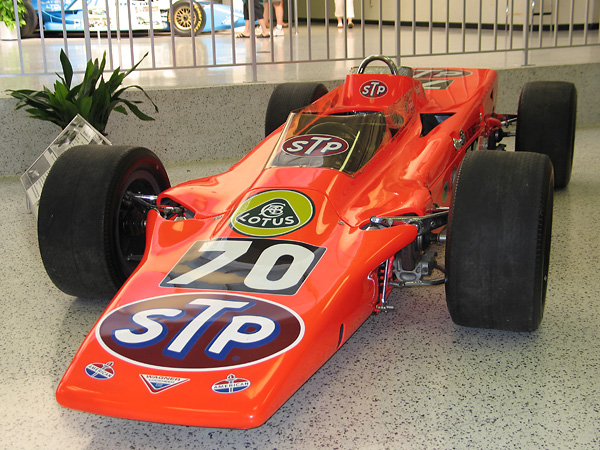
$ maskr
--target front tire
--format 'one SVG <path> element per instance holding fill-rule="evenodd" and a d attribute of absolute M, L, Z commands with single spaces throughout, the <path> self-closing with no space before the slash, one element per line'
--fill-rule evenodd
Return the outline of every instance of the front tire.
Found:
<path fill-rule="evenodd" d="M 453 196 L 453 203 L 450 211 L 446 247 L 446 294 L 449 313 L 456 324 L 471 327 L 528 332 L 536 330 L 541 323 L 545 302 L 550 251 L 553 197 L 553 168 L 548 156 L 534 153 L 514 153 L 478 151 L 467 155 L 461 165 Z"/>
<path fill-rule="evenodd" d="M 570 181 L 573 161 L 577 103 L 577 93 L 574 84 L 566 82 L 535 81 L 525 84 L 521 93 L 518 109 L 515 147 L 516 151 L 522 151 L 542 153 L 550 157 L 554 168 L 555 188 L 560 189 L 566 187 Z"/>
<path fill-rule="evenodd" d="M 46 179 L 40 200 L 38 215 L 38 239 L 42 260 L 49 277 L 58 288 L 69 295 L 87 298 L 112 298 L 136 267 L 145 251 L 145 228 L 134 225 L 142 223 L 145 218 L 124 197 L 127 191 L 155 196 L 170 186 L 166 171 L 157 156 L 149 150 L 139 147 L 92 145 L 72 147 L 58 158 Z"/>

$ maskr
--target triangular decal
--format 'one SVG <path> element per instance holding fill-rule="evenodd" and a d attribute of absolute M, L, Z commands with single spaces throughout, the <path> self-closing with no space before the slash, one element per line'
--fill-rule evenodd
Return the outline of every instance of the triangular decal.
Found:
<path fill-rule="evenodd" d="M 180 385 L 190 380 L 185 378 L 155 375 L 140 374 L 141 379 L 143 380 L 147 388 L 154 394 L 162 392 L 168 389 Z"/>

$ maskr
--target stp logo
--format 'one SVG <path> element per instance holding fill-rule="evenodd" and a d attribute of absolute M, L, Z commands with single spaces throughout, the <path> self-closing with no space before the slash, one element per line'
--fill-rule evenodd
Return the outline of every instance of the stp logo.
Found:
<path fill-rule="evenodd" d="M 349 146 L 347 141 L 339 137 L 328 135 L 304 135 L 291 138 L 284 142 L 282 147 L 283 151 L 289 154 L 300 156 L 312 157 L 317 156 L 329 156 L 339 154 L 348 150 Z"/>
<path fill-rule="evenodd" d="M 388 91 L 388 87 L 384 82 L 376 80 L 372 80 L 366 82 L 361 85 L 360 90 L 361 95 L 370 98 L 378 98 L 382 97 L 386 95 Z"/>
<path fill-rule="evenodd" d="M 110 353 L 119 358 L 146 367 L 192 371 L 206 371 L 245 366 L 272 358 L 294 347 L 304 336 L 304 324 L 300 317 L 289 308 L 272 302 L 248 296 L 220 293 L 178 294 L 139 301 L 116 309 L 103 318 L 96 328 L 96 336 L 100 344 Z"/>

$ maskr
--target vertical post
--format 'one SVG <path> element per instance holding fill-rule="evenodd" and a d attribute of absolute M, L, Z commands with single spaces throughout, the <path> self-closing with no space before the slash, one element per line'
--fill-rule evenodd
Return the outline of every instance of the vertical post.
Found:
<path fill-rule="evenodd" d="M 429 35 L 429 55 L 433 55 L 433 0 L 429 0 L 429 22 L 428 27 L 429 27 L 428 31 Z"/>
<path fill-rule="evenodd" d="M 498 0 L 495 1 L 494 23 L 493 35 L 494 45 L 493 47 L 494 51 L 497 51 L 498 45 L 497 46 L 498 32 Z"/>
<path fill-rule="evenodd" d="M 364 0 L 361 0 L 360 6 L 361 10 L 361 17 L 361 31 L 362 53 L 362 58 L 364 59 L 366 55 L 366 32 L 365 17 L 364 4 Z"/>
<path fill-rule="evenodd" d="M 573 38 L 574 18 L 574 0 L 572 0 L 570 6 L 570 11 L 569 32 L 569 46 L 573 46 Z"/>
<path fill-rule="evenodd" d="M 69 57 L 68 43 L 67 38 L 66 24 L 65 15 L 65 7 L 64 0 L 60 0 L 61 8 L 61 14 L 62 22 L 63 34 L 64 50 L 67 57 Z"/>
<path fill-rule="evenodd" d="M 586 4 L 586 8 L 584 24 L 584 40 L 583 44 L 586 45 L 588 44 L 588 29 L 590 21 L 590 16 L 589 18 L 590 10 L 590 0 L 587 0 Z"/>
<path fill-rule="evenodd" d="M 311 29 L 311 10 L 310 6 L 311 4 L 309 0 L 307 0 L 306 5 L 307 3 L 307 28 L 308 50 L 308 60 L 311 61 L 312 59 L 312 50 Z M 346 41 L 346 59 L 347 57 L 348 52 L 347 45 L 347 39 Z M 346 4 L 344 2 L 344 8 Z"/>
<path fill-rule="evenodd" d="M 479 5 L 478 16 L 478 51 L 481 52 L 482 48 L 482 5 L 480 1 Z"/>
<path fill-rule="evenodd" d="M 152 0 L 146 0 L 148 1 L 150 29 L 149 27 L 149 34 L 151 49 L 151 60 L 152 68 L 155 69 L 156 67 L 155 45 L 154 34 L 153 12 L 152 9 Z"/>
<path fill-rule="evenodd" d="M 413 49 L 411 57 L 416 55 L 416 0 L 413 0 L 413 8 L 412 29 L 412 39 Z"/>
<path fill-rule="evenodd" d="M 383 26 L 382 5 L 382 0 L 379 0 L 379 6 L 378 4 L 379 10 L 378 26 L 379 38 L 379 54 L 383 54 Z"/>
<path fill-rule="evenodd" d="M 529 31 L 530 15 L 531 9 L 530 11 L 531 0 L 525 0 L 525 15 L 524 17 L 525 21 L 523 27 L 523 38 L 524 42 L 523 51 L 523 66 L 528 66 L 528 57 L 529 35 Z"/>
<path fill-rule="evenodd" d="M 193 66 L 196 67 L 197 65 L 196 44 L 195 40 L 194 19 L 196 17 L 194 5 L 193 0 L 189 0 L 190 14 L 190 35 L 192 46 L 191 45 L 192 52 L 192 56 Z M 130 36 L 130 41 L 132 36 L 131 25 L 131 15 L 129 10 L 130 24 L 130 28 L 129 32 Z M 127 7 L 129 8 L 129 3 Z"/>
<path fill-rule="evenodd" d="M 398 0 L 396 4 L 395 30 L 396 38 L 396 64 L 399 68 L 401 65 L 401 0 Z M 363 30 L 364 28 L 364 15 L 363 17 Z"/>
<path fill-rule="evenodd" d="M 48 71 L 47 62 L 46 49 L 45 42 L 44 29 L 42 17 L 42 13 L 41 8 L 38 8 L 37 12 L 38 16 L 39 29 L 40 33 L 40 38 L 43 58 L 44 72 L 45 73 L 49 72 Z"/>
<path fill-rule="evenodd" d="M 14 15 L 14 19 L 16 26 L 18 46 L 19 50 L 20 62 L 21 74 L 24 74 L 24 64 L 22 44 L 21 38 L 20 27 L 20 23 L 18 9 L 17 0 L 13 0 Z"/>
<path fill-rule="evenodd" d="M 291 32 L 292 28 L 291 23 L 291 10 L 292 12 L 291 4 L 291 0 L 288 0 L 288 23 L 290 28 L 289 35 L 289 41 L 290 61 L 294 61 L 294 39 Z M 297 0 L 294 0 L 294 4 L 297 8 Z M 327 29 L 327 38 L 329 41 L 329 33 Z M 297 32 L 297 23 L 296 25 L 296 34 Z M 328 45 L 328 53 L 329 51 L 329 43 Z M 297 13 L 297 9 L 296 7 L 296 11 Z M 328 58 L 329 60 L 329 55 Z"/>
<path fill-rule="evenodd" d="M 509 48 L 507 49 L 512 50 L 513 48 L 513 41 L 514 21 L 514 0 L 510 0 L 510 6 L 509 21 L 510 25 L 509 30 L 510 28 L 509 37 Z"/>
<path fill-rule="evenodd" d="M 555 0 L 554 13 L 554 20 L 553 24 L 554 28 L 554 47 L 558 47 L 558 16 L 559 4 L 559 0 Z"/>
<path fill-rule="evenodd" d="M 213 66 L 217 65 L 216 43 L 215 36 L 216 36 L 215 31 L 215 23 L 214 4 L 213 0 L 210 0 L 210 14 L 211 40 L 212 48 Z M 234 19 L 231 15 L 231 28 L 233 28 L 233 23 Z M 201 33 L 203 31 L 202 29 L 198 31 Z"/>
<path fill-rule="evenodd" d="M 127 6 L 128 28 L 129 31 L 128 34 L 129 41 L 130 57 L 131 66 L 132 68 L 135 64 L 133 33 L 131 6 L 131 0 L 127 0 Z"/>
<path fill-rule="evenodd" d="M 258 82 L 257 69 L 257 57 L 256 50 L 255 27 L 255 21 L 254 6 L 255 0 L 248 0 L 248 5 L 250 25 L 250 34 L 251 54 L 252 78 L 253 82 Z"/>
<path fill-rule="evenodd" d="M 462 48 L 462 52 L 464 53 L 466 49 L 466 37 L 465 39 L 466 33 L 466 0 L 463 0 L 463 8 L 462 25 L 461 30 Z"/>
<path fill-rule="evenodd" d="M 87 0 L 83 0 L 82 3 L 83 20 L 84 28 L 84 35 L 86 54 L 86 60 L 92 60 L 91 49 L 91 40 L 89 26 L 89 13 Z"/>
<path fill-rule="evenodd" d="M 230 30 L 232 58 L 232 63 L 235 67 L 236 63 L 236 53 L 235 40 L 236 42 L 235 35 L 235 30 L 234 23 L 235 19 L 234 10 L 234 5 L 231 1 L 229 6 L 230 8 L 231 25 Z"/>
<path fill-rule="evenodd" d="M 298 0 L 294 0 L 294 15 L 295 29 L 295 33 L 298 34 L 299 34 L 298 13 L 298 6 L 297 4 Z"/>
<path fill-rule="evenodd" d="M 449 47 L 449 37 L 450 17 L 450 0 L 446 0 L 446 12 L 445 33 L 445 39 L 446 43 L 445 50 L 447 54 L 450 52 Z"/>
<path fill-rule="evenodd" d="M 114 70 L 113 56 L 112 47 L 112 42 L 111 29 L 112 29 L 110 17 L 110 13 L 109 0 L 105 0 L 106 14 L 107 36 L 107 44 L 109 56 L 109 67 L 111 71 Z"/>

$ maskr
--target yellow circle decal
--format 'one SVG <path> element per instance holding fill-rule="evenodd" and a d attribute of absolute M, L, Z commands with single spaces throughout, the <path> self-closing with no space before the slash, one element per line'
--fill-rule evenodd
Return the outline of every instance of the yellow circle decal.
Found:
<path fill-rule="evenodd" d="M 245 200 L 235 211 L 230 220 L 230 226 L 236 231 L 245 235 L 257 237 L 270 237 L 279 236 L 290 233 L 302 227 L 311 221 L 314 216 L 314 205 L 311 199 L 303 193 L 292 190 L 269 190 L 257 194 Z"/>

